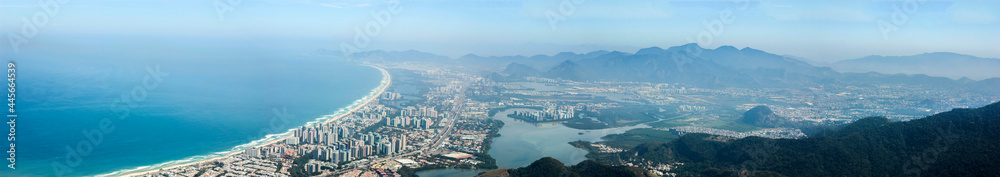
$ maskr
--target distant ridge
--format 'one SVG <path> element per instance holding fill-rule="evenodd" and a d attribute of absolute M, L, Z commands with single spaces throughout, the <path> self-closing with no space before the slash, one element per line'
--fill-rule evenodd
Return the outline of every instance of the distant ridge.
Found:
<path fill-rule="evenodd" d="M 1000 59 L 990 58 L 983 58 L 967 55 L 944 52 L 938 52 L 907 56 L 869 56 L 861 58 L 841 61 L 831 64 L 831 67 L 842 72 L 876 72 L 888 74 L 925 74 L 931 76 L 937 76 L 946 77 L 954 79 L 967 78 L 975 80 L 981 80 L 991 78 L 1000 77 Z"/>
<path fill-rule="evenodd" d="M 517 63 L 512 63 L 505 67 L 505 69 L 501 72 L 504 73 L 509 74 L 513 76 L 537 76 L 541 74 L 541 72 L 534 68 L 533 67 Z"/>
<path fill-rule="evenodd" d="M 561 65 L 548 71 L 548 76 L 576 80 L 609 80 L 632 81 L 686 83 L 700 86 L 711 87 L 753 87 L 762 86 L 779 87 L 798 86 L 811 83 L 817 80 L 830 80 L 839 77 L 832 69 L 813 66 L 798 60 L 773 54 L 750 48 L 738 49 L 731 46 L 723 46 L 716 49 L 704 49 L 693 43 L 680 46 L 671 47 L 666 49 L 655 47 L 641 49 L 634 54 L 630 54 L 619 52 L 612 52 L 596 57 L 574 61 L 574 65 Z M 601 73 L 588 75 L 586 73 Z"/>
<path fill-rule="evenodd" d="M 715 49 L 703 49 L 695 43 L 666 48 L 652 47 L 641 49 L 634 54 L 616 51 L 598 51 L 583 53 L 562 52 L 554 55 L 516 56 L 491 56 L 487 57 L 469 54 L 455 59 L 443 56 L 413 50 L 403 51 L 386 51 L 378 50 L 354 53 L 350 55 L 350 61 L 383 62 L 427 62 L 451 65 L 461 65 L 466 69 L 491 72 L 501 72 L 513 77 L 537 76 L 582 81 L 600 81 L 604 80 L 653 82 L 660 83 L 680 83 L 709 88 L 742 87 L 794 88 L 830 84 L 903 84 L 952 89 L 958 87 L 971 90 L 988 91 L 1000 90 L 1000 80 L 987 79 L 978 81 L 967 78 L 954 79 L 926 74 L 888 74 L 872 72 L 838 72 L 828 67 L 818 67 L 796 58 L 774 54 L 748 47 L 740 49 L 730 46 L 722 46 Z M 321 49 L 306 55 L 345 58 L 340 52 Z M 951 53 L 930 53 L 925 56 L 956 56 L 977 61 L 992 61 L 997 59 L 986 59 Z M 949 67 L 942 65 L 941 72 L 961 70 L 959 66 Z M 968 70 L 979 72 L 979 68 L 992 66 L 992 64 L 984 64 Z M 982 73 L 1000 72 L 996 66 L 989 72 Z M 538 70 L 537 74 L 527 68 Z M 516 74 L 511 72 L 526 72 Z"/>

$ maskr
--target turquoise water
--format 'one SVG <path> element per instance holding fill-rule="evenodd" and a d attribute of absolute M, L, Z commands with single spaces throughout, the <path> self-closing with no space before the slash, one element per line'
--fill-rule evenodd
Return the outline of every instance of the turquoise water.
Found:
<path fill-rule="evenodd" d="M 274 52 L 236 47 L 228 47 L 214 50 L 203 48 L 189 50 L 151 49 L 143 47 L 88 51 L 72 51 L 25 53 L 9 57 L 17 63 L 17 154 L 16 169 L 0 169 L 0 176 L 85 176 L 105 174 L 125 169 L 132 169 L 231 150 L 236 146 L 260 139 L 268 134 L 281 133 L 343 108 L 371 93 L 379 85 L 383 75 L 375 68 L 320 59 L 298 57 L 291 52 Z M 154 70 L 158 65 L 161 72 L 170 73 L 157 82 L 148 78 L 144 88 L 144 78 L 150 75 L 146 67 Z M 133 100 L 127 116 L 123 116 L 128 104 L 121 102 L 123 93 Z M 103 122 L 108 126 L 102 137 L 91 132 L 99 132 Z M 141 101 L 133 99 L 142 93 L 146 93 Z"/>

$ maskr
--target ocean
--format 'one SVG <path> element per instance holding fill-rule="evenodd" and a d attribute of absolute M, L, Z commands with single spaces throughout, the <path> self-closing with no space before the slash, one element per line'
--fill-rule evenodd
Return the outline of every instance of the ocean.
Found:
<path fill-rule="evenodd" d="M 371 67 L 326 59 L 299 56 L 299 51 L 273 50 L 244 45 L 218 47 L 168 43 L 156 47 L 119 45 L 91 50 L 75 49 L 23 52 L 8 58 L 16 63 L 16 158 L 15 169 L 5 168 L 0 171 L 0 176 L 85 176 L 119 174 L 124 170 L 142 169 L 208 158 L 239 150 L 234 148 L 263 138 L 269 134 L 277 134 L 341 111 L 376 91 L 383 77 L 380 71 Z"/>

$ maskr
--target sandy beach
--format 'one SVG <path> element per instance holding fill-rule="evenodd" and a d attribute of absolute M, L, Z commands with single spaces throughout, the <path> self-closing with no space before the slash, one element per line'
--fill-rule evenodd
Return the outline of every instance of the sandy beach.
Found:
<path fill-rule="evenodd" d="M 381 67 L 373 64 L 368 64 L 366 65 L 380 70 L 384 77 L 378 91 L 373 95 L 366 99 L 363 103 L 356 106 L 348 111 L 326 120 L 319 124 L 328 124 L 352 113 L 364 107 L 380 97 L 388 89 L 391 84 L 392 79 L 388 71 Z M 128 172 L 119 176 L 124 176 L 128 177 L 135 176 L 143 176 L 160 172 L 161 171 L 198 164 L 208 163 L 218 161 L 242 153 L 242 151 L 235 151 L 226 155 L 209 159 L 173 165 L 162 168 L 153 169 L 141 171 L 135 170 L 138 172 Z M 261 147 L 279 143 L 287 138 L 280 138 L 253 147 Z M 284 135 L 291 132 L 285 132 Z"/>

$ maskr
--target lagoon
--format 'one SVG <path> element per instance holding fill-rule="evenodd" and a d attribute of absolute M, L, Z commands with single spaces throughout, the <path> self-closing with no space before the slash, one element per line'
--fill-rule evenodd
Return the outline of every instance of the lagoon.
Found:
<path fill-rule="evenodd" d="M 636 128 L 648 128 L 648 125 L 642 124 L 632 126 L 593 130 L 580 130 L 567 127 L 557 122 L 549 123 L 530 123 L 505 116 L 519 110 L 523 111 L 531 109 L 515 108 L 498 112 L 492 117 L 505 123 L 500 132 L 501 136 L 493 139 L 492 146 L 488 154 L 497 160 L 498 168 L 514 168 L 526 166 L 543 157 L 552 157 L 570 166 L 586 160 L 587 151 L 572 146 L 568 143 L 580 140 L 593 142 L 601 141 L 601 137 L 611 134 L 618 134 Z M 420 177 L 444 177 L 473 176 L 486 170 L 475 171 L 451 169 L 417 172 Z"/>

